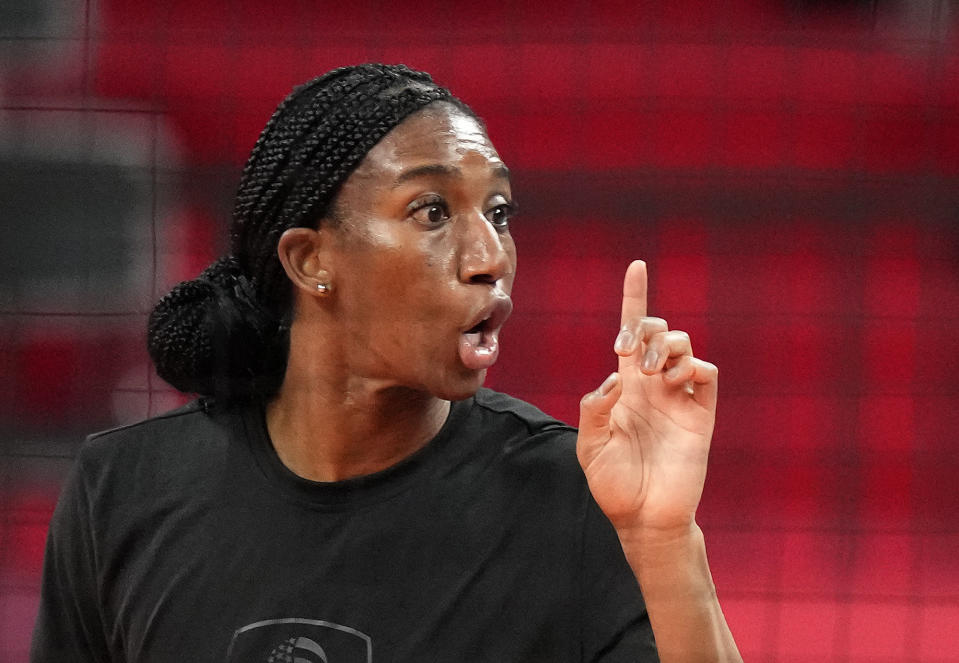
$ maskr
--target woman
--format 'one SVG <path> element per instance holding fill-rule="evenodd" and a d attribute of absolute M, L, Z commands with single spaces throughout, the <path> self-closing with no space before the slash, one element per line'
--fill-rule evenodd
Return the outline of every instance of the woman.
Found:
<path fill-rule="evenodd" d="M 475 661 L 658 660 L 668 661 L 740 660 L 714 594 L 695 511 L 701 493 L 715 409 L 716 367 L 694 357 L 687 336 L 646 315 L 645 266 L 636 261 L 626 273 L 621 330 L 615 344 L 620 369 L 583 399 L 579 434 L 525 403 L 481 388 L 485 372 L 497 359 L 499 330 L 510 313 L 517 254 L 508 229 L 513 204 L 508 172 L 473 112 L 424 74 L 400 66 L 366 65 L 335 70 L 297 89 L 280 105 L 255 146 L 239 188 L 230 255 L 166 295 L 150 318 L 150 350 L 162 378 L 203 398 L 179 411 L 91 438 L 81 451 L 50 528 L 40 615 L 34 636 L 33 660 L 162 661 Z"/>

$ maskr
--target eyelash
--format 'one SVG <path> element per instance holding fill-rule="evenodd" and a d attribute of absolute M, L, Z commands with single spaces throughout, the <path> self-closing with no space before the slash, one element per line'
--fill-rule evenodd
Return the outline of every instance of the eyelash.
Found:
<path fill-rule="evenodd" d="M 410 208 L 410 216 L 421 223 L 433 228 L 438 227 L 451 217 L 447 203 L 439 196 L 430 196 L 413 204 Z M 487 220 L 499 231 L 505 231 L 509 226 L 509 221 L 516 215 L 516 207 L 514 203 L 508 202 L 491 207 L 485 214 Z M 429 210 L 436 208 L 442 210 L 443 218 L 439 220 L 433 220 L 429 218 Z M 505 219 L 498 222 L 490 218 L 490 214 L 495 212 L 500 209 L 505 215 Z M 416 218 L 426 209 L 427 219 Z"/>
<path fill-rule="evenodd" d="M 410 209 L 410 216 L 420 222 L 432 227 L 437 227 L 447 220 L 450 216 L 448 207 L 445 201 L 439 196 L 429 196 L 419 201 L 414 202 Z M 420 213 L 427 209 L 427 216 L 432 208 L 442 209 L 443 217 L 442 221 L 433 221 L 428 218 L 424 219 L 417 218 Z"/>
<path fill-rule="evenodd" d="M 487 218 L 493 226 L 499 230 L 503 230 L 509 227 L 510 221 L 515 217 L 516 211 L 516 206 L 512 203 L 504 203 L 495 206 L 486 213 Z M 489 215 L 498 210 L 503 210 L 505 218 L 502 221 L 498 223 L 490 218 Z"/>

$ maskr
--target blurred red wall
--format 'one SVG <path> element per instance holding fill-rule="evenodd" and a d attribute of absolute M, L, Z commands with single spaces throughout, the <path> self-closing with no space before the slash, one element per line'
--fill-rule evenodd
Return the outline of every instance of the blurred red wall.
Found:
<path fill-rule="evenodd" d="M 489 384 L 575 423 L 578 399 L 612 371 L 622 273 L 632 257 L 649 263 L 653 312 L 692 334 L 697 353 L 720 366 L 720 418 L 701 515 L 722 604 L 747 661 L 959 661 L 959 503 L 953 478 L 959 469 L 954 440 L 959 423 L 959 46 L 956 5 L 949 2 L 711 2 L 542 4 L 508 10 L 478 3 L 152 2 L 113 0 L 81 3 L 48 33 L 31 36 L 44 47 L 9 63 L 0 99 L 5 126 L 45 126 L 46 113 L 70 114 L 110 123 L 132 115 L 145 121 L 128 139 L 147 143 L 138 176 L 151 212 L 145 220 L 152 246 L 132 258 L 150 293 L 111 317 L 97 318 L 83 305 L 51 317 L 23 305 L 0 310 L 5 371 L 0 391 L 5 404 L 0 533 L 0 661 L 25 661 L 47 519 L 70 456 L 85 431 L 152 414 L 178 401 L 149 369 L 141 336 L 150 302 L 178 279 L 192 277 L 225 246 L 231 194 L 243 161 L 275 104 L 296 84 L 335 66 L 370 60 L 405 63 L 429 71 L 479 112 L 515 176 L 514 189 L 522 210 L 513 227 L 520 254 L 515 311 Z M 26 40 L 7 31 L 0 38 L 10 52 Z"/>

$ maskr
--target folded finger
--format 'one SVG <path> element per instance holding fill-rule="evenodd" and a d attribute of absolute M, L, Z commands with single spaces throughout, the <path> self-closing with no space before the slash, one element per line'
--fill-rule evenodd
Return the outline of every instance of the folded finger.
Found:
<path fill-rule="evenodd" d="M 602 438 L 608 434 L 609 419 L 612 408 L 618 399 L 622 389 L 619 373 L 613 373 L 603 382 L 599 388 L 585 395 L 580 402 L 580 412 L 579 429 L 584 439 Z"/>
<path fill-rule="evenodd" d="M 718 388 L 718 369 L 716 365 L 690 355 L 683 355 L 676 359 L 670 361 L 670 365 L 663 373 L 663 379 L 666 384 L 675 387 L 682 387 L 689 393 L 701 404 L 706 407 L 711 407 L 715 405 Z"/>
<path fill-rule="evenodd" d="M 656 333 L 647 340 L 645 352 L 641 364 L 641 370 L 645 373 L 650 375 L 661 371 L 669 360 L 673 360 L 679 357 L 691 357 L 693 353 L 690 338 L 686 332 L 679 330 L 671 330 L 664 332 Z"/>
<path fill-rule="evenodd" d="M 667 331 L 668 327 L 665 319 L 654 317 L 646 317 L 627 321 L 622 326 L 614 344 L 614 351 L 623 358 L 634 353 L 640 345 L 656 334 Z"/>

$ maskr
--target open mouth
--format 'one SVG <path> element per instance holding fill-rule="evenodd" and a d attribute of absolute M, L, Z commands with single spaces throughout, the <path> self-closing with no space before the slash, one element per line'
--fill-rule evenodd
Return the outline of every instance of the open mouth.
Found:
<path fill-rule="evenodd" d="M 512 311 L 512 301 L 507 297 L 500 297 L 491 302 L 479 315 L 474 325 L 462 332 L 459 354 L 462 362 L 467 368 L 478 370 L 488 368 L 494 364 L 498 356 L 499 347 L 498 340 L 499 330 Z"/>
<path fill-rule="evenodd" d="M 485 319 L 476 324 L 474 327 L 464 332 L 467 340 L 474 345 L 478 345 L 482 344 L 484 333 L 489 331 L 490 328 L 489 323 L 489 319 Z"/>

